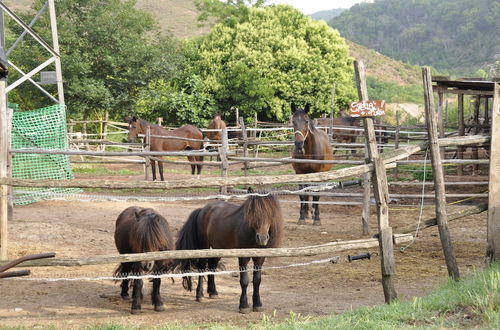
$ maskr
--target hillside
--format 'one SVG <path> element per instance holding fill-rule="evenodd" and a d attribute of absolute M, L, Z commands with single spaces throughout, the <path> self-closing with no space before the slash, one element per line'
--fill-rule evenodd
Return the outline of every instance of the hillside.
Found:
<path fill-rule="evenodd" d="M 345 8 L 335 8 L 337 9 L 325 10 L 316 12 L 308 16 L 316 20 L 323 20 L 327 22 L 328 22 L 335 17 L 336 17 L 346 10 Z"/>
<path fill-rule="evenodd" d="M 207 32 L 208 28 L 198 26 L 197 17 L 197 11 L 192 0 L 137 0 L 137 7 L 153 14 L 157 19 L 160 26 L 163 30 L 180 38 L 186 38 L 200 35 Z M 34 2 L 34 0 L 6 0 L 6 4 L 14 11 L 28 9 Z"/>
<path fill-rule="evenodd" d="M 340 31 L 344 37 L 369 48 L 375 49 L 381 53 L 404 62 L 419 65 L 430 65 L 438 69 L 458 74 L 473 74 L 480 68 L 488 70 L 490 66 L 500 59 L 500 2 L 496 0 L 416 0 L 412 1 L 402 0 L 380 0 L 373 3 L 362 3 L 354 6 L 331 20 L 329 24 Z"/>

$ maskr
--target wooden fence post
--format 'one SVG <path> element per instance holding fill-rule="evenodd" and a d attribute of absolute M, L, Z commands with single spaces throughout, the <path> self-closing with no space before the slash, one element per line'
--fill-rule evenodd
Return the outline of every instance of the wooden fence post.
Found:
<path fill-rule="evenodd" d="M 103 129 L 101 139 L 105 140 L 107 139 L 108 131 L 109 113 L 107 110 L 105 113 L 105 118 L 103 124 Z M 101 149 L 103 150 L 101 151 L 105 151 L 106 147 L 106 144 L 103 144 Z"/>
<path fill-rule="evenodd" d="M 459 280 L 459 272 L 449 231 L 447 222 L 446 201 L 443 169 L 441 163 L 441 159 L 438 140 L 438 133 L 434 103 L 432 84 L 431 72 L 429 67 L 423 67 L 422 70 L 424 89 L 425 107 L 425 114 L 430 150 L 433 175 L 436 200 L 436 217 L 442 246 L 449 275 L 455 280 Z"/>
<path fill-rule="evenodd" d="M 438 128 L 439 138 L 443 138 L 445 137 L 444 124 L 443 119 L 443 115 L 445 104 L 444 92 L 440 91 L 438 93 L 438 123 L 437 121 Z M 440 151 L 441 155 L 441 159 L 445 159 L 445 152 L 444 148 L 441 148 Z"/>
<path fill-rule="evenodd" d="M 227 155 L 228 153 L 228 135 L 227 128 L 223 128 L 221 136 L 222 140 L 222 146 L 218 148 L 221 162 L 221 177 L 223 178 L 227 177 L 228 171 L 228 166 L 229 168 Z M 227 193 L 227 186 L 221 186 L 220 189 L 220 193 L 224 195 L 228 194 Z"/>
<path fill-rule="evenodd" d="M 400 135 L 400 131 L 401 127 L 400 122 L 400 112 L 398 109 L 396 112 L 396 121 L 395 140 L 395 149 L 399 149 Z M 398 167 L 396 163 L 396 167 L 393 170 L 393 175 L 398 176 Z"/>
<path fill-rule="evenodd" d="M 480 95 L 476 95 L 474 101 L 474 121 L 473 121 L 475 126 L 474 129 L 474 135 L 478 135 L 481 130 L 480 117 L 480 111 L 481 97 Z M 471 149 L 472 149 L 472 153 L 471 158 L 476 160 L 479 159 L 479 147 L 477 146 L 472 146 Z M 474 173 L 475 175 L 479 168 L 478 164 L 474 164 L 473 167 L 473 175 Z"/>
<path fill-rule="evenodd" d="M 158 117 L 157 120 L 158 125 L 161 126 L 162 126 L 163 118 L 164 117 Z"/>
<path fill-rule="evenodd" d="M 379 156 L 372 117 L 364 117 L 363 119 L 365 136 L 369 160 L 373 165 L 373 182 L 374 193 L 377 203 L 377 215 L 378 221 L 381 263 L 382 279 L 382 284 L 386 303 L 391 303 L 397 296 L 393 281 L 393 275 L 395 275 L 395 263 L 393 251 L 393 240 L 392 229 L 389 225 L 389 209 L 387 204 L 388 196 L 388 186 L 385 166 L 382 159 Z M 360 101 L 368 101 L 368 95 L 366 87 L 366 82 L 364 65 L 362 61 L 355 61 L 354 64 L 358 94 Z"/>
<path fill-rule="evenodd" d="M 244 142 L 243 147 L 243 154 L 245 158 L 248 157 L 248 138 L 245 123 L 243 117 L 241 117 L 240 116 L 239 121 L 241 128 L 242 134 L 242 138 Z M 247 176 L 248 174 L 248 163 L 246 160 L 244 163 L 244 175 Z"/>
<path fill-rule="evenodd" d="M 149 124 L 146 128 L 146 132 L 144 140 L 144 144 L 143 149 L 148 152 L 151 150 L 151 133 Z M 145 173 L 145 180 L 149 182 L 149 176 L 151 165 L 151 160 L 149 156 L 145 156 L 147 157 L 144 157 L 145 163 L 144 167 Z M 159 162 L 156 163 L 158 163 L 158 167 L 160 166 Z"/>
<path fill-rule="evenodd" d="M 336 82 L 334 82 L 333 85 L 332 89 L 331 104 L 330 120 L 329 127 L 329 133 L 330 141 L 334 140 L 333 139 L 333 124 L 335 105 L 335 96 L 336 86 Z"/>
<path fill-rule="evenodd" d="M 5 90 L 7 82 L 6 77 L 0 78 L 0 177 L 4 178 L 8 178 L 9 148 L 9 126 L 11 125 L 7 111 L 7 98 Z M 7 185 L 0 185 L 0 259 L 5 260 L 7 259 L 8 252 L 7 248 L 8 244 L 8 231 L 9 195 L 10 187 Z"/>
<path fill-rule="evenodd" d="M 465 134 L 464 113 L 464 94 L 458 94 L 458 118 L 459 136 L 464 136 Z M 464 147 L 458 146 L 457 153 L 457 159 L 463 159 Z M 457 175 L 459 176 L 463 176 L 463 165 L 458 165 L 457 168 Z"/>
<path fill-rule="evenodd" d="M 496 262 L 500 262 L 500 201 L 498 197 L 500 194 L 500 150 L 497 149 L 500 144 L 500 83 L 494 83 L 494 92 L 493 105 L 491 117 L 492 122 L 491 129 L 491 149 L 490 154 L 489 187 L 489 202 L 487 228 L 487 247 L 486 256 L 488 263 Z"/>

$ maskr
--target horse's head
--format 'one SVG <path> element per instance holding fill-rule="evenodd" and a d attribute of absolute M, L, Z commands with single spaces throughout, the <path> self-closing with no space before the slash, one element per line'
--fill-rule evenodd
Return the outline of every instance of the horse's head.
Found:
<path fill-rule="evenodd" d="M 144 129 L 141 123 L 141 121 L 134 116 L 128 119 L 129 132 L 128 135 L 128 142 L 130 143 L 135 142 L 135 140 L 139 134 L 144 134 Z"/>
<path fill-rule="evenodd" d="M 281 228 L 282 218 L 281 208 L 276 198 L 273 195 L 265 196 L 252 195 L 245 201 L 244 205 L 245 219 L 248 223 L 255 233 L 255 241 L 257 246 L 263 247 L 276 244 L 279 240 L 277 237 Z M 248 193 L 253 193 L 253 190 L 249 189 Z"/>
<path fill-rule="evenodd" d="M 295 143 L 295 150 L 300 153 L 304 154 L 304 143 L 310 131 L 310 119 L 308 113 L 310 109 L 310 105 L 307 103 L 304 109 L 298 109 L 294 103 L 292 103 L 291 108 L 293 114 L 292 121 L 294 129 Z"/>
<path fill-rule="evenodd" d="M 217 111 L 215 112 L 214 113 L 212 119 L 217 120 L 215 119 L 219 120 L 222 120 L 221 114 Z"/>

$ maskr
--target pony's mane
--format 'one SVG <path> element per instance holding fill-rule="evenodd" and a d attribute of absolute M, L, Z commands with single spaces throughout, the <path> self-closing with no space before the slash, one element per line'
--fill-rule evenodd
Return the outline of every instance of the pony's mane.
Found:
<path fill-rule="evenodd" d="M 170 232 L 166 219 L 151 209 L 144 209 L 139 214 L 136 222 L 131 231 L 131 236 L 130 243 L 134 252 L 147 252 L 153 251 L 174 250 L 174 243 L 172 235 Z"/>
<path fill-rule="evenodd" d="M 259 228 L 266 222 L 270 222 L 270 239 L 267 247 L 277 247 L 281 245 L 282 234 L 283 230 L 283 217 L 280 204 L 274 195 L 263 196 L 250 195 L 241 207 L 243 208 L 244 218 L 252 228 Z"/>

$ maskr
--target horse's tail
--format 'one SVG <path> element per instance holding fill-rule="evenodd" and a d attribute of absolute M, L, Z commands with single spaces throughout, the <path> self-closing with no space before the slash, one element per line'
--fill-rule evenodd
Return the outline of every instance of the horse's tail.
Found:
<path fill-rule="evenodd" d="M 202 209 L 200 208 L 193 211 L 190 215 L 185 223 L 179 232 L 178 237 L 176 244 L 176 250 L 191 250 L 200 248 L 199 243 L 198 234 L 198 220 Z M 196 268 L 196 259 L 176 259 L 174 263 L 173 269 L 177 269 L 184 273 Z M 192 291 L 192 280 L 190 276 L 184 276 L 183 279 L 183 287 L 187 290 Z"/>

